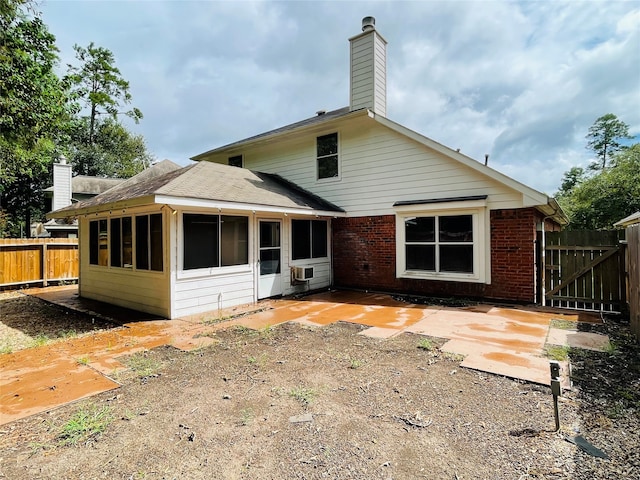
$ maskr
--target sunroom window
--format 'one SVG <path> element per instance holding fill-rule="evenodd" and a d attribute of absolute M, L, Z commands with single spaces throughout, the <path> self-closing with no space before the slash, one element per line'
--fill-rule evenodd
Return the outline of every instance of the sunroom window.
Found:
<path fill-rule="evenodd" d="M 185 214 L 183 216 L 183 269 L 187 270 L 248 264 L 248 218 L 240 216 L 210 215 L 204 214 Z"/>

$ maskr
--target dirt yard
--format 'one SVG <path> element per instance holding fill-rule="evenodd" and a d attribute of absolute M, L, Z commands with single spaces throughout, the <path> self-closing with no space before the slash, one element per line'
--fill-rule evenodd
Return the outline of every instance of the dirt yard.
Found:
<path fill-rule="evenodd" d="M 640 349 L 628 334 L 628 326 L 618 319 L 594 328 L 609 335 L 615 346 L 608 354 L 570 350 L 575 388 L 560 399 L 561 432 L 554 432 L 553 404 L 549 388 L 459 368 L 460 360 L 439 352 L 440 341 L 406 334 L 382 341 L 358 335 L 361 326 L 343 323 L 315 329 L 289 324 L 257 331 L 237 328 L 217 333 L 215 345 L 188 354 L 167 346 L 122 359 L 131 368 L 116 378 L 122 388 L 0 427 L 0 478 L 15 479 L 516 479 L 539 478 L 603 479 L 640 478 Z M 69 314 L 29 296 L 18 302 L 4 302 L 0 296 L 0 346 L 17 329 L 24 336 L 21 349 L 34 344 L 29 340 L 71 331 L 90 336 L 92 329 L 109 327 L 80 314 Z M 609 456 L 609 460 L 590 456 L 566 439 L 580 435 Z M 45 333 L 14 319 L 28 310 L 29 325 L 41 325 Z"/>

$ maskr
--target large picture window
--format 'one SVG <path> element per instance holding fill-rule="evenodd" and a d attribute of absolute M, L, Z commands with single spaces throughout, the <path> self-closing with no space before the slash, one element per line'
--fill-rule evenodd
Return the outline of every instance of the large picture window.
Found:
<path fill-rule="evenodd" d="M 317 178 L 320 179 L 334 178 L 339 177 L 338 133 L 329 134 L 317 137 Z"/>
<path fill-rule="evenodd" d="M 122 217 L 94 220 L 89 222 L 89 261 L 91 265 L 108 266 L 122 268 L 134 268 L 138 270 L 144 270 L 163 271 L 163 226 L 162 213 L 147 215 L 141 215 L 134 217 Z"/>
<path fill-rule="evenodd" d="M 473 197 L 416 201 L 415 203 L 399 202 L 394 206 L 396 213 L 396 277 L 406 278 L 485 283 L 490 283 L 490 246 L 488 216 L 486 209 L 486 197 Z"/>
<path fill-rule="evenodd" d="M 183 269 L 187 270 L 248 264 L 248 217 L 200 214 L 183 214 Z"/>
<path fill-rule="evenodd" d="M 296 260 L 322 258 L 327 257 L 328 253 L 327 238 L 327 221 L 323 220 L 294 220 L 292 222 L 292 259 Z"/>
<path fill-rule="evenodd" d="M 421 270 L 434 272 L 455 273 L 473 273 L 474 267 L 473 228 L 472 215 L 457 215 L 453 216 L 441 216 L 415 217 L 405 219 L 406 270 Z"/>

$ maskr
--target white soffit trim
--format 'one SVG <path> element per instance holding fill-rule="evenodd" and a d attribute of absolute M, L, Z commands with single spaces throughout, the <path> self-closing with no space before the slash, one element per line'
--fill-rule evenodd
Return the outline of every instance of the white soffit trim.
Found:
<path fill-rule="evenodd" d="M 430 148 L 467 166 L 486 176 L 487 176 L 515 190 L 522 194 L 523 207 L 530 207 L 542 205 L 546 205 L 549 200 L 548 196 L 529 187 L 489 167 L 484 165 L 473 159 L 405 127 L 390 120 L 384 117 L 374 114 L 374 119 L 379 123 Z"/>
<path fill-rule="evenodd" d="M 263 205 L 245 203 L 227 202 L 223 202 L 212 200 L 207 200 L 157 195 L 155 199 L 156 203 L 161 204 L 166 204 L 172 207 L 202 208 L 223 210 L 250 211 L 272 213 L 280 213 L 284 214 L 312 216 L 337 217 L 346 217 L 346 212 L 328 211 L 299 208 L 282 207 Z"/>
<path fill-rule="evenodd" d="M 468 201 L 462 200 L 446 202 L 448 201 L 429 203 L 417 203 L 405 205 L 398 205 L 393 207 L 397 213 L 407 213 L 431 211 L 452 210 L 468 210 L 472 209 L 485 208 L 487 204 L 487 199 L 479 199 L 477 200 L 472 200 Z"/>

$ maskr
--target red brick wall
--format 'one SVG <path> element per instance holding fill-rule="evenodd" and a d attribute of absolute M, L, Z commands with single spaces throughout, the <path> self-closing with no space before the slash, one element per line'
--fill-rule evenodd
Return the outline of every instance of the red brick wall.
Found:
<path fill-rule="evenodd" d="M 494 210 L 490 214 L 491 232 L 491 285 L 473 283 L 407 279 L 396 279 L 395 215 L 368 217 L 337 218 L 333 220 L 333 250 L 334 282 L 335 286 L 436 296 L 459 296 L 482 297 L 517 301 L 532 302 L 535 297 L 535 252 L 536 224 L 542 216 L 534 209 Z"/>

